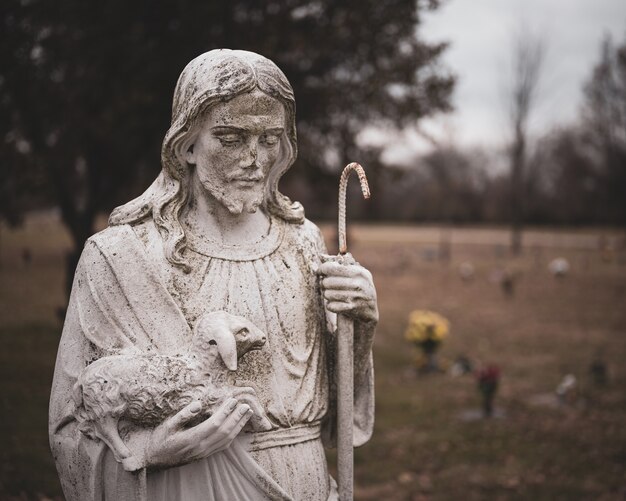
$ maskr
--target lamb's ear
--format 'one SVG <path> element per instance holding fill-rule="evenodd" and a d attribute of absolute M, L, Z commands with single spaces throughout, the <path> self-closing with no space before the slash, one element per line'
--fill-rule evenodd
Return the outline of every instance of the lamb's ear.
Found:
<path fill-rule="evenodd" d="M 237 349 L 235 336 L 233 334 L 230 330 L 224 326 L 221 326 L 213 332 L 213 337 L 217 344 L 218 351 L 227 368 L 232 371 L 237 370 Z"/>

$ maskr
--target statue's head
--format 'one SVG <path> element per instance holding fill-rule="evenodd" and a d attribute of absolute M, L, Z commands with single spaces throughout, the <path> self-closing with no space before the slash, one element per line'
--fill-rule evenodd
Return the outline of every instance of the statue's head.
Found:
<path fill-rule="evenodd" d="M 269 174 L 266 188 L 264 204 L 268 211 L 289 219 L 294 218 L 292 204 L 278 193 L 278 181 L 294 162 L 297 151 L 295 116 L 295 101 L 292 88 L 282 71 L 270 60 L 252 52 L 220 49 L 204 53 L 190 62 L 180 75 L 174 95 L 171 126 L 164 140 L 162 150 L 162 166 L 173 178 L 185 183 L 190 171 L 186 156 L 189 147 L 202 126 L 203 118 L 211 107 L 231 100 L 238 96 L 257 90 L 279 101 L 285 109 L 285 129 L 280 139 L 280 154 Z"/>
<path fill-rule="evenodd" d="M 266 212 L 291 222 L 302 222 L 305 217 L 300 203 L 293 203 L 278 191 L 278 182 L 295 160 L 297 152 L 295 117 L 295 101 L 292 88 L 282 71 L 269 59 L 249 51 L 219 49 L 207 52 L 192 60 L 181 73 L 174 94 L 171 125 L 164 139 L 161 152 L 162 170 L 157 179 L 143 195 L 123 206 L 119 207 L 112 213 L 109 221 L 111 225 L 137 222 L 151 215 L 166 241 L 166 255 L 172 263 L 185 267 L 181 254 L 186 244 L 185 235 L 178 218 L 190 195 L 191 182 L 194 166 L 190 164 L 188 153 L 203 126 L 205 117 L 212 108 L 223 105 L 242 95 L 254 93 L 261 93 L 280 102 L 285 110 L 284 129 L 279 138 L 278 153 L 267 175 L 262 204 Z"/>

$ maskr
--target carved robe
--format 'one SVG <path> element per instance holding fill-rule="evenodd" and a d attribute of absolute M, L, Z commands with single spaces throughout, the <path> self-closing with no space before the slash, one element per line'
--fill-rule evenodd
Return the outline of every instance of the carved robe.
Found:
<path fill-rule="evenodd" d="M 88 240 L 78 266 L 57 360 L 50 407 L 50 440 L 67 501 L 118 500 L 180 501 L 258 499 L 326 500 L 333 497 L 334 481 L 329 477 L 320 435 L 332 437 L 334 401 L 333 383 L 334 336 L 330 333 L 315 271 L 325 247 L 318 229 L 311 223 L 291 224 L 272 217 L 269 233 L 260 241 L 246 246 L 227 246 L 189 235 L 186 254 L 193 271 L 187 274 L 165 260 L 161 239 L 151 219 L 136 225 L 111 227 Z M 189 464 L 160 471 L 125 472 L 105 445 L 80 435 L 73 417 L 72 387 L 83 368 L 97 358 L 123 352 L 144 352 L 154 350 L 164 354 L 177 354 L 188 345 L 195 320 L 204 312 L 222 310 L 245 317 L 266 333 L 268 341 L 262 350 L 244 355 L 237 372 L 237 385 L 252 386 L 275 428 L 269 433 L 242 433 L 228 449 Z M 373 427 L 373 372 L 370 349 L 359 351 L 359 342 L 369 346 L 371 339 L 356 340 L 355 351 L 363 360 L 355 359 L 355 446 L 368 441 Z"/>

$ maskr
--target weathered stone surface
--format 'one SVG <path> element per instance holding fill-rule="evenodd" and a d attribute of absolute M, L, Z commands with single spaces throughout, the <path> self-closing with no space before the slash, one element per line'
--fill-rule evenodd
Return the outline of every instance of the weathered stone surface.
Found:
<path fill-rule="evenodd" d="M 195 58 L 182 72 L 174 96 L 172 124 L 163 141 L 161 174 L 143 195 L 113 211 L 107 229 L 88 240 L 78 266 L 58 355 L 50 405 L 50 442 L 67 500 L 205 500 L 268 499 L 329 500 L 337 495 L 328 473 L 321 438 L 331 444 L 334 436 L 336 313 L 346 314 L 355 321 L 354 368 L 354 444 L 359 445 L 370 439 L 373 423 L 373 377 L 371 345 L 378 314 L 372 274 L 353 261 L 328 260 L 319 230 L 304 218 L 303 208 L 278 192 L 278 180 L 292 166 L 297 152 L 293 91 L 281 71 L 267 58 L 244 51 L 215 50 Z"/>

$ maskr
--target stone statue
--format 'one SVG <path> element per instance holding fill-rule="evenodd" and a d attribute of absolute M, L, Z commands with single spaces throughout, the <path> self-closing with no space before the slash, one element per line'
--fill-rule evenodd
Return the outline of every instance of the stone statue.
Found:
<path fill-rule="evenodd" d="M 371 273 L 350 259 L 344 263 L 328 258 L 319 229 L 305 218 L 303 208 L 278 192 L 278 182 L 296 158 L 295 100 L 289 82 L 272 61 L 246 51 L 213 50 L 193 59 L 182 72 L 174 94 L 172 122 L 162 145 L 162 173 L 140 197 L 112 211 L 108 228 L 88 239 L 78 265 L 56 363 L 50 406 L 50 443 L 67 501 L 106 500 L 319 500 L 336 499 L 336 485 L 328 473 L 323 446 L 333 446 L 336 405 L 335 364 L 337 313 L 354 320 L 354 446 L 367 442 L 373 427 L 373 373 L 371 349 L 378 313 Z"/>

